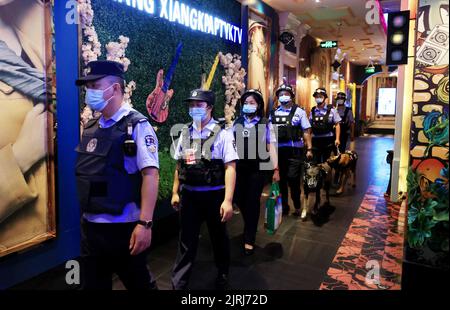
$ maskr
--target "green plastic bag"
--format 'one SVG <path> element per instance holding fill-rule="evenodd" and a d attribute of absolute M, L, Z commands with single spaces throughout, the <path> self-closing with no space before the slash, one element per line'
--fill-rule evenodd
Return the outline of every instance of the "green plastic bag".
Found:
<path fill-rule="evenodd" d="M 281 223 L 282 219 L 282 204 L 280 191 L 278 183 L 272 183 L 269 197 L 266 203 L 265 222 L 266 230 L 268 234 L 273 235 L 279 227 Z"/>

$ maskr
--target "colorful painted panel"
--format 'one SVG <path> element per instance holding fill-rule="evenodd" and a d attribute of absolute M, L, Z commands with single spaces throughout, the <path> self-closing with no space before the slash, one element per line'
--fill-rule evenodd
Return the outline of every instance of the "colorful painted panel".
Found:
<path fill-rule="evenodd" d="M 449 105 L 449 14 L 449 6 L 448 1 L 436 0 L 420 0 L 417 15 L 417 22 L 413 109 L 411 136 L 411 170 L 408 177 L 408 243 L 410 247 L 420 249 L 425 246 L 431 246 L 435 252 L 448 253 L 449 246 L 448 229 L 449 214 L 448 197 L 448 153 L 449 131 L 448 125 Z"/>

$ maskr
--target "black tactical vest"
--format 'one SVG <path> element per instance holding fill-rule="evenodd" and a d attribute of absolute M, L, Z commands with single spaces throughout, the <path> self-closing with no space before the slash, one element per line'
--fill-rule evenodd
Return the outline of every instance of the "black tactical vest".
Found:
<path fill-rule="evenodd" d="M 178 175 L 180 184 L 183 184 L 191 186 L 225 186 L 225 166 L 222 159 L 212 159 L 211 156 L 213 149 L 213 144 L 218 134 L 223 127 L 217 124 L 206 139 L 192 139 L 192 124 L 185 127 L 182 133 L 182 151 L 180 155 Z M 190 148 L 196 149 L 195 157 L 190 159 L 185 157 L 185 151 Z"/>
<path fill-rule="evenodd" d="M 348 121 L 348 113 L 349 113 L 351 109 L 347 107 L 345 107 L 344 116 L 343 114 L 342 120 L 340 124 L 341 133 L 347 133 L 350 127 L 350 125 Z"/>
<path fill-rule="evenodd" d="M 76 150 L 78 154 L 76 166 L 76 175 L 78 191 L 78 196 L 80 203 L 82 212 L 98 214 L 103 213 L 115 215 L 122 214 L 124 206 L 128 203 L 135 202 L 139 207 L 141 196 L 141 189 L 142 179 L 140 170 L 133 174 L 128 174 L 124 166 L 124 159 L 123 146 L 124 142 L 128 137 L 127 128 L 130 123 L 134 128 L 138 122 L 146 122 L 147 118 L 138 112 L 134 111 L 130 111 L 128 115 L 124 117 L 114 125 L 108 128 L 99 128 L 99 118 L 92 119 L 85 125 L 81 141 Z"/>
<path fill-rule="evenodd" d="M 273 125 L 277 127 L 278 131 L 278 142 L 282 143 L 291 142 L 291 141 L 296 142 L 301 141 L 303 134 L 303 132 L 300 124 L 297 126 L 292 125 L 292 121 L 295 114 L 297 108 L 300 108 L 295 105 L 291 109 L 289 115 L 285 116 L 280 116 L 275 114 L 275 110 L 271 112 L 271 120 Z"/>
<path fill-rule="evenodd" d="M 240 157 L 236 167 L 243 168 L 254 171 L 260 170 L 260 163 L 269 162 L 270 159 L 266 145 L 270 141 L 266 141 L 266 130 L 268 122 L 267 118 L 261 118 L 257 124 L 250 128 L 245 128 L 245 119 L 242 115 L 234 122 L 234 135 L 238 148 L 243 146 L 243 158 Z M 264 131 L 260 132 L 260 126 L 264 124 Z M 260 149 L 267 151 L 261 154 L 260 154 Z M 238 149 L 240 156 L 242 152 Z"/>
<path fill-rule="evenodd" d="M 329 120 L 329 116 L 331 112 L 332 107 L 328 106 L 326 114 L 323 116 L 319 114 L 316 115 L 316 111 L 317 111 L 316 107 L 313 107 L 311 112 L 312 114 L 312 123 L 311 125 L 313 134 L 318 135 L 329 134 L 327 133 L 333 132 L 334 123 Z"/>

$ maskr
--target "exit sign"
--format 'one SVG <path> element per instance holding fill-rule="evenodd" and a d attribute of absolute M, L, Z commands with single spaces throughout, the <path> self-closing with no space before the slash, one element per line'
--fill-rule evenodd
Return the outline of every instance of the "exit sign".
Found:
<path fill-rule="evenodd" d="M 366 69 L 365 67 L 365 71 L 367 74 L 371 73 L 375 73 L 375 67 L 367 67 Z"/>
<path fill-rule="evenodd" d="M 338 41 L 324 41 L 320 43 L 320 47 L 323 48 L 337 48 L 338 46 Z"/>

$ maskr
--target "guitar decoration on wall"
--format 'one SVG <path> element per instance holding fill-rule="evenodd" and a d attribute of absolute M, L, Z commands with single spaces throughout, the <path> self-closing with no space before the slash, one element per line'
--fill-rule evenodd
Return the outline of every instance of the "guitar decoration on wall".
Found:
<path fill-rule="evenodd" d="M 183 45 L 182 43 L 179 43 L 177 47 L 176 52 L 170 67 L 165 78 L 164 77 L 164 70 L 162 69 L 159 70 L 157 76 L 155 89 L 148 95 L 146 102 L 146 106 L 150 117 L 155 121 L 159 123 L 163 123 L 167 120 L 169 112 L 169 103 L 174 93 L 173 89 L 169 89 L 171 83 L 174 75 L 175 69 L 179 60 Z"/>
<path fill-rule="evenodd" d="M 203 76 L 202 79 L 202 87 L 200 87 L 204 90 L 210 90 L 211 84 L 212 82 L 216 71 L 219 63 L 219 54 L 216 55 L 218 56 L 216 56 L 213 64 L 209 74 L 207 80 L 203 81 Z"/>

